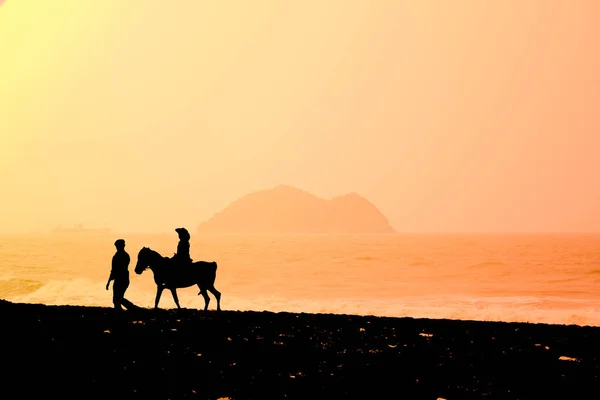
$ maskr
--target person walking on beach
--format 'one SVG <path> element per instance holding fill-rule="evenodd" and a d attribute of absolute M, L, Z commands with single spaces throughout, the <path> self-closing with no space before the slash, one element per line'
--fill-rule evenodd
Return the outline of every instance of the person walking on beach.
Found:
<path fill-rule="evenodd" d="M 112 266 L 109 278 L 106 285 L 106 290 L 109 290 L 109 285 L 112 280 L 114 280 L 113 287 L 113 302 L 115 309 L 122 310 L 122 304 L 128 309 L 135 307 L 131 302 L 124 298 L 125 292 L 130 284 L 128 267 L 130 263 L 130 256 L 125 250 L 125 241 L 122 239 L 117 239 L 114 244 L 117 250 L 112 259 Z"/>
<path fill-rule="evenodd" d="M 179 238 L 179 242 L 177 246 L 177 253 L 175 253 L 172 259 L 175 263 L 175 265 L 182 265 L 191 264 L 192 260 L 190 256 L 190 235 L 188 231 L 184 228 L 176 228 L 175 230 L 178 234 Z"/>

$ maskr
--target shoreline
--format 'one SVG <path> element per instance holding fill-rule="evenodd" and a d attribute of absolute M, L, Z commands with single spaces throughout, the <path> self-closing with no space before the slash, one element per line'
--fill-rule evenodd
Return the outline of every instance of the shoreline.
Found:
<path fill-rule="evenodd" d="M 117 397 L 130 398 L 228 398 L 232 399 L 269 398 L 354 398 L 358 395 L 436 399 L 477 398 L 484 397 L 499 398 L 590 397 L 600 394 L 600 327 L 535 323 L 467 321 L 459 320 L 257 311 L 201 311 L 194 309 L 142 309 L 120 313 L 108 307 L 63 306 L 16 303 L 0 300 L 0 312 L 4 318 L 1 333 L 4 359 L 9 371 L 4 374 L 6 391 L 20 394 L 10 398 L 28 398 L 37 394 L 95 398 Z M 19 386 L 23 378 L 37 384 Z"/>
<path fill-rule="evenodd" d="M 592 324 L 583 324 L 572 322 L 553 322 L 518 320 L 482 319 L 472 318 L 459 318 L 428 316 L 391 315 L 367 313 L 363 314 L 359 313 L 316 312 L 309 312 L 290 310 L 264 310 L 249 308 L 247 309 L 235 309 L 230 310 L 224 309 L 224 312 L 241 313 L 262 313 L 266 312 L 276 314 L 293 314 L 323 316 L 347 316 L 371 318 L 381 318 L 394 320 L 403 319 L 446 321 L 458 322 L 497 323 L 506 324 L 504 323 L 535 325 L 564 326 L 570 327 L 593 328 L 600 328 L 600 324 L 596 325 Z M 61 308 L 64 307 L 82 307 L 88 309 L 113 309 L 108 304 L 106 299 L 102 302 L 106 305 L 100 305 L 80 304 L 76 305 L 65 303 L 57 303 L 25 302 L 0 298 L 0 302 L 7 302 L 13 304 L 44 306 Z M 159 310 L 166 311 L 177 311 L 176 305 L 161 305 Z M 190 308 L 184 307 L 182 308 L 189 311 L 197 310 L 202 313 L 202 303 Z M 139 310 L 153 311 L 152 306 L 139 306 Z M 208 312 L 213 311 L 215 299 L 211 297 L 211 305 Z M 170 297 L 169 292 L 166 297 Z"/>

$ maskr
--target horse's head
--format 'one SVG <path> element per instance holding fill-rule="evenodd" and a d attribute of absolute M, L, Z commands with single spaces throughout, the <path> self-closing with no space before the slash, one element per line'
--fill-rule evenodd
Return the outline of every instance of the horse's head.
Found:
<path fill-rule="evenodd" d="M 152 256 L 154 252 L 149 248 L 143 247 L 138 254 L 136 266 L 134 270 L 136 274 L 140 275 L 144 270 L 150 267 L 151 261 Z"/>

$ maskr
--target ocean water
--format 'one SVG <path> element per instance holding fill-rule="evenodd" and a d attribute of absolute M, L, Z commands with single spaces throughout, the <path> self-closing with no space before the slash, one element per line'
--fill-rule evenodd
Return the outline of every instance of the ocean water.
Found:
<path fill-rule="evenodd" d="M 572 324 L 600 326 L 600 234 L 394 234 L 387 235 L 193 235 L 190 253 L 195 260 L 217 261 L 218 268 L 215 286 L 222 294 L 222 308 L 230 310 L 257 310 L 439 318 Z M 0 298 L 15 302 L 40 303 L 52 305 L 80 305 L 111 306 L 112 289 L 105 291 L 116 236 L 85 235 L 75 236 L 49 235 L 22 235 L 18 236 L 0 236 Z M 129 300 L 142 307 L 152 307 L 156 289 L 150 270 L 137 276 L 133 271 L 141 246 L 148 246 L 164 255 L 172 256 L 178 242 L 174 233 L 159 235 L 124 235 L 131 258 L 130 275 L 131 283 L 126 295 Z M 203 308 L 204 302 L 196 287 L 178 290 L 181 306 L 187 308 Z M 160 304 L 162 308 L 175 308 L 171 293 L 164 291 Z M 217 303 L 211 294 L 211 310 Z"/>

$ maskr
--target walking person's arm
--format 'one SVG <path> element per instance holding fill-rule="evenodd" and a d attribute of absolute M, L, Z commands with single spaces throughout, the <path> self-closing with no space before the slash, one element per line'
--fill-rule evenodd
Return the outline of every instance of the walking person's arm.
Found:
<path fill-rule="evenodd" d="M 106 290 L 109 290 L 109 286 L 110 282 L 114 279 L 115 261 L 115 257 L 114 256 L 112 260 L 111 271 L 108 280 L 106 284 Z"/>

